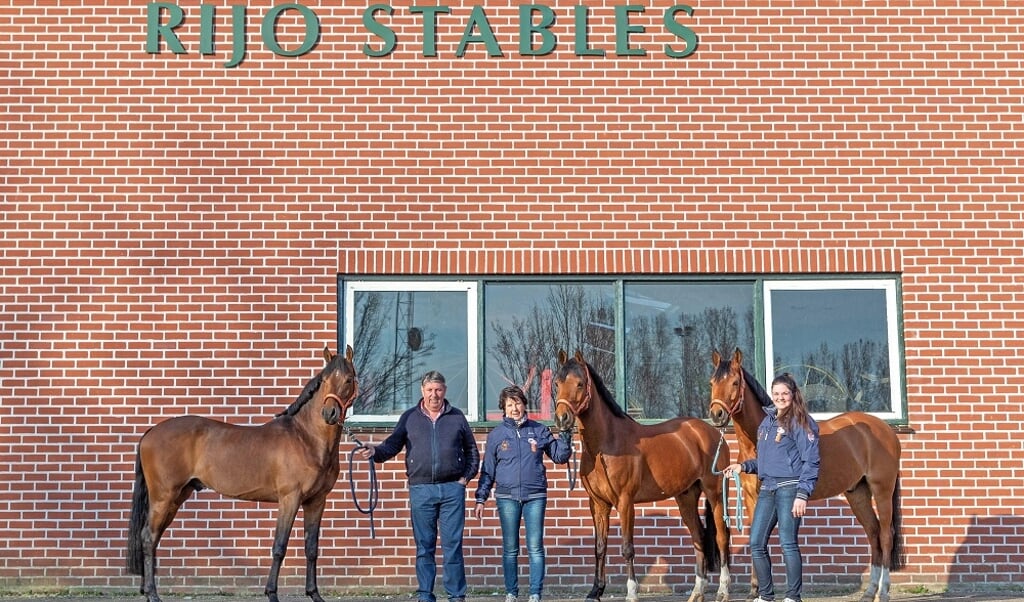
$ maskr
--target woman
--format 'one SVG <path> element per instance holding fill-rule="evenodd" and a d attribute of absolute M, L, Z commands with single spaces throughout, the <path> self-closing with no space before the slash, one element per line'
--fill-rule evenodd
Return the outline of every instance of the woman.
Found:
<path fill-rule="evenodd" d="M 750 533 L 751 554 L 758 582 L 758 602 L 772 602 L 775 594 L 767 545 L 770 534 L 778 525 L 780 544 L 786 569 L 787 587 L 785 602 L 800 602 L 802 586 L 802 559 L 797 537 L 801 519 L 805 515 L 807 502 L 817 481 L 819 469 L 818 426 L 807 410 L 805 401 L 793 377 L 787 372 L 773 379 L 771 390 L 773 407 L 766 408 L 767 415 L 758 428 L 757 458 L 728 466 L 723 473 L 729 478 L 738 471 L 757 474 L 761 483 Z"/>
<path fill-rule="evenodd" d="M 480 519 L 493 486 L 502 533 L 502 560 L 507 602 L 517 602 L 519 593 L 518 574 L 518 559 L 520 546 L 519 529 L 521 521 L 525 526 L 530 575 L 529 602 L 541 602 L 545 572 L 545 554 L 543 544 L 544 520 L 548 487 L 543 456 L 547 455 L 556 464 L 565 464 L 571 455 L 571 431 L 561 433 L 557 438 L 552 435 L 550 428 L 526 416 L 527 398 L 519 386 L 510 386 L 501 391 L 498 404 L 505 418 L 488 434 L 476 495 L 475 518 Z"/>

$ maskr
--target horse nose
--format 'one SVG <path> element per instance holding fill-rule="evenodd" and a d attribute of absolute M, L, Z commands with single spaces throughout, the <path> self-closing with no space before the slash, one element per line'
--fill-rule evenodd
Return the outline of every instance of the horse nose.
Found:
<path fill-rule="evenodd" d="M 715 401 L 712 406 L 708 411 L 709 417 L 716 426 L 720 426 L 727 417 L 724 407 Z"/>
<path fill-rule="evenodd" d="M 322 413 L 323 418 L 327 424 L 332 425 L 338 424 L 340 417 L 340 413 L 337 405 L 331 404 L 328 406 L 323 408 Z"/>

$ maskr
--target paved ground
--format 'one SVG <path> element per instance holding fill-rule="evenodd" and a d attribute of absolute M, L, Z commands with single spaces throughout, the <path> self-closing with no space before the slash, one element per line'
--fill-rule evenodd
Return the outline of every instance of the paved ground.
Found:
<path fill-rule="evenodd" d="M 891 596 L 892 602 L 1024 602 L 1024 587 L 1010 589 L 975 591 L 960 591 L 929 593 L 894 590 Z M 145 602 L 142 596 L 119 594 L 19 594 L 0 591 L 0 602 Z M 171 592 L 162 594 L 163 602 L 267 602 L 263 595 L 192 595 Z M 381 594 L 369 596 L 339 596 L 325 595 L 326 602 L 415 602 L 414 598 L 406 594 Z M 858 592 L 837 593 L 821 592 L 804 595 L 803 602 L 859 602 Z M 658 594 L 641 595 L 641 602 L 686 602 L 684 595 Z M 583 602 L 583 595 L 569 595 L 565 593 L 553 593 L 545 597 L 545 602 Z M 491 595 L 472 596 L 467 597 L 467 602 L 504 602 L 503 597 Z M 301 596 L 282 595 L 281 602 L 309 602 L 308 598 Z M 607 594 L 601 599 L 605 602 L 624 602 L 622 594 Z M 742 596 L 734 592 L 730 602 L 743 602 Z M 708 599 L 714 601 L 713 593 Z"/>

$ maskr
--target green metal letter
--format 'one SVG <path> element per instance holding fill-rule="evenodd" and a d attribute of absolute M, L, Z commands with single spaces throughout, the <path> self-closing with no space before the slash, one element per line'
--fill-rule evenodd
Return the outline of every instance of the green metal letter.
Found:
<path fill-rule="evenodd" d="M 476 5 L 472 7 L 469 20 L 464 31 L 456 52 L 456 56 L 460 57 L 464 56 L 467 44 L 471 42 L 478 43 L 483 42 L 486 46 L 490 57 L 502 56 L 502 52 L 487 18 L 482 6 Z M 479 36 L 472 35 L 474 28 L 479 28 L 480 32 Z"/>
<path fill-rule="evenodd" d="M 281 56 L 295 57 L 305 55 L 316 45 L 320 37 L 320 25 L 317 15 L 309 8 L 300 4 L 282 4 L 274 7 L 266 14 L 261 25 L 261 34 L 263 42 L 274 54 Z M 296 50 L 288 51 L 281 47 L 277 40 L 275 26 L 278 19 L 285 10 L 298 10 L 305 22 L 305 35 L 302 43 Z"/>
<path fill-rule="evenodd" d="M 366 55 L 372 57 L 380 57 L 385 56 L 393 52 L 397 44 L 397 38 L 395 32 L 388 27 L 377 22 L 373 17 L 376 12 L 382 11 L 389 15 L 393 14 L 393 9 L 390 5 L 382 4 L 376 4 L 368 7 L 363 14 L 363 23 L 366 29 L 384 41 L 384 46 L 379 50 L 375 50 L 367 43 L 363 45 L 362 52 Z"/>
<path fill-rule="evenodd" d="M 441 13 L 445 14 L 450 13 L 450 8 L 446 6 L 427 6 L 423 7 L 419 6 L 413 6 L 408 9 L 412 13 L 421 13 L 425 15 L 423 29 L 423 55 L 429 57 L 436 57 L 436 14 Z"/>
<path fill-rule="evenodd" d="M 676 5 L 667 9 L 664 15 L 664 24 L 668 30 L 686 43 L 686 49 L 681 51 L 675 50 L 667 43 L 664 48 L 666 55 L 672 58 L 684 58 L 694 53 L 697 47 L 698 42 L 698 38 L 695 32 L 688 27 L 679 24 L 674 18 L 677 12 L 683 12 L 692 17 L 694 9 L 687 5 Z"/>
<path fill-rule="evenodd" d="M 629 23 L 629 12 L 640 13 L 644 12 L 644 7 L 641 5 L 624 5 L 615 7 L 616 56 L 641 56 L 646 55 L 646 51 L 641 48 L 629 48 L 629 33 L 641 33 L 645 31 L 645 27 L 638 25 L 632 27 Z"/>
<path fill-rule="evenodd" d="M 175 54 L 182 54 L 186 52 L 178 37 L 173 30 L 181 25 L 184 19 L 184 11 L 175 4 L 163 3 L 149 3 L 147 7 L 147 31 L 146 52 L 150 54 L 160 54 L 160 38 L 162 37 L 166 40 L 168 48 Z M 160 25 L 161 11 L 166 9 L 169 15 L 168 24 Z"/>
<path fill-rule="evenodd" d="M 519 51 L 521 55 L 539 56 L 550 54 L 556 46 L 556 36 L 549 30 L 555 19 L 555 15 L 552 9 L 543 5 L 520 5 L 519 10 L 519 18 L 520 22 L 519 33 Z M 539 49 L 533 50 L 533 34 L 540 35 L 541 43 Z M 540 22 L 534 26 L 533 17 L 533 12 L 539 12 L 541 17 Z"/>

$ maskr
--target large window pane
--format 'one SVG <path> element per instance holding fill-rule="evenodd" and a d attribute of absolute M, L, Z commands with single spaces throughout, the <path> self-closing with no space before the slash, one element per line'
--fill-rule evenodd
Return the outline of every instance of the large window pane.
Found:
<path fill-rule="evenodd" d="M 476 377 L 476 333 L 470 330 L 476 315 L 475 283 L 452 282 L 416 283 L 361 282 L 350 284 L 346 289 L 346 305 L 352 309 L 348 312 L 346 331 L 356 353 L 355 362 L 360 388 L 350 419 L 354 421 L 391 421 L 420 399 L 420 379 L 429 370 L 439 370 L 447 380 L 447 399 L 466 413 L 469 420 L 477 420 Z"/>
<path fill-rule="evenodd" d="M 895 283 L 891 281 L 777 281 L 765 283 L 765 320 L 769 327 L 766 334 L 767 380 L 782 372 L 791 372 L 801 387 L 812 413 L 828 415 L 853 410 L 872 412 L 888 418 L 900 417 L 901 413 Z"/>
<path fill-rule="evenodd" d="M 615 391 L 615 332 L 614 287 L 608 283 L 575 283 L 553 284 L 504 283 L 487 283 L 484 288 L 485 346 L 484 373 L 486 420 L 500 420 L 501 414 L 497 407 L 497 399 L 501 389 L 510 384 L 525 385 L 532 417 L 539 420 L 551 420 L 553 411 L 551 380 L 553 372 L 557 371 L 557 353 L 561 348 L 571 355 L 578 349 L 594 367 L 611 390 Z"/>
<path fill-rule="evenodd" d="M 753 282 L 731 283 L 626 283 L 624 287 L 626 400 L 629 411 L 639 418 L 661 420 L 679 416 L 705 417 L 708 397 L 712 349 L 728 355 L 737 347 L 747 350 L 753 358 L 754 339 Z"/>

